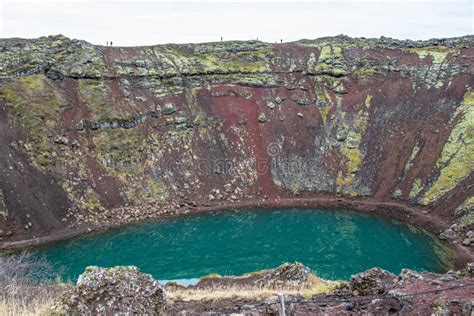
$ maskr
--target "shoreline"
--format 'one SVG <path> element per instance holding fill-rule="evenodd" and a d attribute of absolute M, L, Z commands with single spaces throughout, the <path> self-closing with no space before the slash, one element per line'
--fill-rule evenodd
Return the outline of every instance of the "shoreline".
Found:
<path fill-rule="evenodd" d="M 404 224 L 413 226 L 431 234 L 453 252 L 453 269 L 463 268 L 469 262 L 474 261 L 474 254 L 465 247 L 453 241 L 442 240 L 438 238 L 439 233 L 451 226 L 444 220 L 420 207 L 416 207 L 402 202 L 381 202 L 370 199 L 358 200 L 353 200 L 345 198 L 325 198 L 297 197 L 295 198 L 271 198 L 264 200 L 251 200 L 244 202 L 222 203 L 206 206 L 189 207 L 175 210 L 173 214 L 155 215 L 147 219 L 140 219 L 129 222 L 120 222 L 105 226 L 87 226 L 76 228 L 68 228 L 56 231 L 50 235 L 29 239 L 0 243 L 0 252 L 14 252 L 43 246 L 69 240 L 93 233 L 101 233 L 113 229 L 118 229 L 138 225 L 156 220 L 181 217 L 207 213 L 235 210 L 261 209 L 288 208 L 322 208 L 336 210 L 340 209 L 383 217 L 387 219 L 400 221 Z"/>

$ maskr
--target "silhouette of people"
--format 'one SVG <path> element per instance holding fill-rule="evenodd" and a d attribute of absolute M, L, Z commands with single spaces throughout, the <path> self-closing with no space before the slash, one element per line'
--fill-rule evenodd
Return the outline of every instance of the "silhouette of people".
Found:
<path fill-rule="evenodd" d="M 113 44 L 112 40 L 110 43 L 110 46 L 114 45 Z"/>
<path fill-rule="evenodd" d="M 281 44 L 283 40 L 281 38 L 280 42 Z"/>
<path fill-rule="evenodd" d="M 109 44 L 108 40 L 106 43 L 106 46 L 110 45 Z"/>
<path fill-rule="evenodd" d="M 223 41 L 223 37 L 221 37 L 221 43 Z"/>

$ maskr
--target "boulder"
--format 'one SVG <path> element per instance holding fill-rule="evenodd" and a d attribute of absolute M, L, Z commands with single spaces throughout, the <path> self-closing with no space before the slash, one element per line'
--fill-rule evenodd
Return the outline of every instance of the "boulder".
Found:
<path fill-rule="evenodd" d="M 393 283 L 397 277 L 395 275 L 385 270 L 378 268 L 372 268 L 372 269 L 362 272 L 352 276 L 349 283 L 353 294 L 356 295 L 375 295 L 384 293 Z"/>
<path fill-rule="evenodd" d="M 310 269 L 299 263 L 294 263 L 292 264 L 286 263 L 274 269 L 266 271 L 261 273 L 257 279 L 256 284 L 261 287 L 266 288 L 283 288 L 281 287 L 299 288 L 303 286 L 308 283 L 311 273 Z"/>
<path fill-rule="evenodd" d="M 258 117 L 258 122 L 263 123 L 264 123 L 268 120 L 267 119 L 264 113 L 260 113 Z"/>
<path fill-rule="evenodd" d="M 439 236 L 440 239 L 445 240 L 450 240 L 455 238 L 456 236 L 456 232 L 451 228 L 449 228 L 442 232 Z"/>
<path fill-rule="evenodd" d="M 61 301 L 52 308 L 54 313 L 74 314 L 83 315 L 111 315 L 120 314 L 124 315 L 139 314 L 155 315 L 160 313 L 165 305 L 166 295 L 164 288 L 148 274 L 141 273 L 138 268 L 131 266 L 121 266 L 110 268 L 103 268 L 92 266 L 86 268 L 85 272 L 79 276 L 76 286 L 61 297 Z"/>

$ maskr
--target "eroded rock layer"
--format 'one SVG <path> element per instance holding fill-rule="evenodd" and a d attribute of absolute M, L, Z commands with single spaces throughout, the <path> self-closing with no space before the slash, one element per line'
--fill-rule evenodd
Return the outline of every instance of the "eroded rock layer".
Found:
<path fill-rule="evenodd" d="M 72 227 L 103 226 L 159 216 L 179 209 L 247 201 L 291 197 L 333 197 L 413 204 L 462 227 L 472 227 L 474 198 L 474 90 L 474 37 L 468 37 L 418 42 L 385 39 L 354 39 L 343 36 L 283 44 L 272 44 L 254 41 L 121 48 L 97 46 L 58 35 L 31 40 L 0 39 L 0 227 L 4 241 L 42 236 Z"/>

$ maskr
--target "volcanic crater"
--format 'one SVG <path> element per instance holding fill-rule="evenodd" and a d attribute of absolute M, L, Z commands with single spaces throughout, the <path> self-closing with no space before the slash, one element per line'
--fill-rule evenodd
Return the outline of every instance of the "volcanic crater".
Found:
<path fill-rule="evenodd" d="M 17 249 L 80 235 L 89 232 L 159 218 L 226 209 L 293 207 L 344 208 L 398 219 L 437 234 L 456 251 L 456 265 L 460 266 L 473 259 L 474 187 L 474 36 L 423 41 L 402 41 L 388 38 L 370 39 L 341 36 L 274 44 L 257 41 L 232 41 L 198 44 L 171 44 L 141 47 L 103 47 L 59 35 L 33 39 L 0 39 L 0 249 Z"/>

